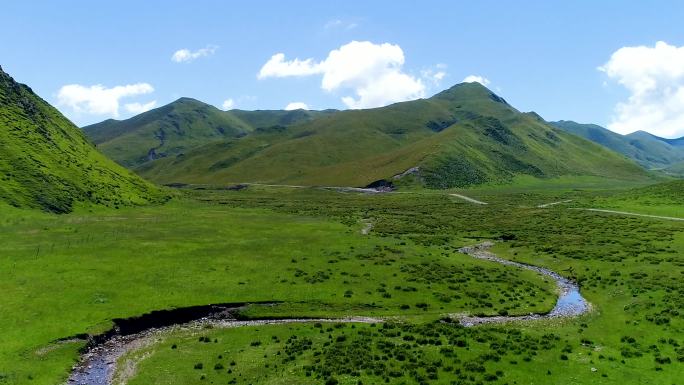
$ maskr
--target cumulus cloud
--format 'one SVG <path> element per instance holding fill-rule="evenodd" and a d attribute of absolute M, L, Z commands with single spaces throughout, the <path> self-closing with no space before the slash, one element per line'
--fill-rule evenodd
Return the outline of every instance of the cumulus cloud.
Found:
<path fill-rule="evenodd" d="M 472 82 L 476 82 L 481 84 L 485 86 L 487 86 L 490 84 L 490 80 L 482 76 L 476 75 L 469 75 L 463 79 L 463 82 L 471 83 Z"/>
<path fill-rule="evenodd" d="M 323 72 L 320 63 L 314 63 L 313 59 L 300 60 L 296 59 L 289 61 L 285 61 L 285 55 L 282 53 L 277 53 L 270 58 L 262 67 L 257 76 L 260 79 L 264 79 L 270 77 L 279 77 L 302 76 L 317 74 Z"/>
<path fill-rule="evenodd" d="M 223 111 L 224 110 L 229 110 L 234 108 L 235 104 L 234 100 L 231 98 L 227 98 L 222 104 Z"/>
<path fill-rule="evenodd" d="M 137 103 L 139 102 L 129 103 L 125 104 L 125 108 L 128 112 L 136 114 L 139 114 L 148 111 L 152 109 L 156 106 L 157 102 L 158 101 L 154 100 L 147 103 Z"/>
<path fill-rule="evenodd" d="M 261 69 L 258 74 L 258 78 L 322 75 L 321 88 L 329 92 L 340 90 L 353 90 L 355 96 L 344 96 L 341 101 L 350 108 L 369 108 L 383 106 L 391 103 L 419 98 L 424 96 L 426 88 L 422 80 L 406 73 L 402 69 L 405 60 L 403 51 L 400 46 L 387 43 L 377 44 L 367 41 L 353 41 L 330 52 L 325 60 L 319 61 L 310 58 L 303 60 L 298 59 L 286 60 L 283 53 L 274 54 Z"/>
<path fill-rule="evenodd" d="M 653 46 L 645 46 L 623 47 L 614 52 L 607 63 L 598 68 L 610 78 L 627 89 L 630 94 L 627 100 L 617 104 L 611 121 L 607 128 L 624 135 L 638 130 L 643 130 L 659 136 L 671 138 L 684 136 L 684 46 L 679 47 L 660 41 Z"/>
<path fill-rule="evenodd" d="M 59 105 L 68 107 L 77 113 L 84 113 L 94 115 L 106 115 L 114 117 L 119 117 L 120 101 L 123 98 L 150 93 L 155 90 L 149 83 L 137 83 L 135 84 L 107 88 L 102 85 L 85 86 L 77 84 L 66 85 L 60 88 L 57 95 Z M 156 101 L 144 104 L 134 103 L 126 105 L 126 109 L 131 112 L 139 107 L 141 109 L 146 106 L 153 107 Z"/>
<path fill-rule="evenodd" d="M 195 51 L 192 51 L 188 49 L 182 49 L 178 50 L 172 55 L 171 60 L 178 63 L 187 62 L 191 62 L 199 58 L 208 56 L 213 55 L 218 48 L 218 46 L 213 45 L 209 45 L 204 48 L 199 49 Z"/>
<path fill-rule="evenodd" d="M 291 102 L 285 106 L 285 110 L 289 110 L 287 111 L 301 109 L 307 110 L 309 109 L 308 105 L 302 102 Z"/>

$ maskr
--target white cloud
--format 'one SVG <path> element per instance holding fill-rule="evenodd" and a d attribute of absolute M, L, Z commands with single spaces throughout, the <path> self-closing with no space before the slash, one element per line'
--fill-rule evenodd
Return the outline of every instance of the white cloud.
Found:
<path fill-rule="evenodd" d="M 102 85 L 85 86 L 77 84 L 66 85 L 60 88 L 57 96 L 59 105 L 70 107 L 75 113 L 83 113 L 95 115 L 106 115 L 114 117 L 119 117 L 120 99 L 137 95 L 148 94 L 155 90 L 149 83 L 137 83 L 135 84 L 107 88 Z M 135 109 L 137 103 L 130 103 L 131 108 Z M 128 105 L 125 107 L 130 111 Z M 143 106 L 149 105 L 149 102 Z"/>
<path fill-rule="evenodd" d="M 358 97 L 356 98 L 349 96 L 342 98 L 343 103 L 349 107 L 355 109 L 379 107 L 392 103 L 397 102 L 416 99 L 424 96 L 425 87 L 421 81 L 402 73 L 395 71 L 389 71 L 382 74 L 365 84 L 357 87 L 355 91 Z"/>
<path fill-rule="evenodd" d="M 285 108 L 286 111 L 293 110 L 302 109 L 307 110 L 309 109 L 308 105 L 302 102 L 292 102 L 288 104 L 287 105 Z"/>
<path fill-rule="evenodd" d="M 656 135 L 671 138 L 684 136 L 684 46 L 678 47 L 659 41 L 653 47 L 647 46 L 623 47 L 614 52 L 609 61 L 598 69 L 627 89 L 630 94 L 628 100 L 617 104 L 611 121 L 607 128 L 624 135 L 641 129 Z"/>
<path fill-rule="evenodd" d="M 296 58 L 287 62 L 283 53 L 275 54 L 260 70 L 257 78 L 322 75 L 321 88 L 326 91 L 330 92 L 342 89 L 352 89 L 356 96 L 346 96 L 342 98 L 343 103 L 350 108 L 369 108 L 383 106 L 391 103 L 419 98 L 424 96 L 426 88 L 422 80 L 403 72 L 402 67 L 405 60 L 403 51 L 400 46 L 387 43 L 377 44 L 366 41 L 353 41 L 330 52 L 325 60 L 318 62 L 311 58 L 303 60 Z"/>
<path fill-rule="evenodd" d="M 446 76 L 447 76 L 446 69 L 447 66 L 444 64 L 439 64 L 431 68 L 421 71 L 421 77 L 434 86 L 439 86 Z"/>
<path fill-rule="evenodd" d="M 214 54 L 218 47 L 214 45 L 209 45 L 204 48 L 199 49 L 195 51 L 192 51 L 188 49 L 181 49 L 177 51 L 172 55 L 171 60 L 178 63 L 185 62 L 191 62 L 201 57 L 205 57 Z"/>
<path fill-rule="evenodd" d="M 229 110 L 234 108 L 235 104 L 234 100 L 231 98 L 227 99 L 222 103 L 222 106 L 223 110 Z"/>
<path fill-rule="evenodd" d="M 263 65 L 258 75 L 258 79 L 262 79 L 270 77 L 304 76 L 316 74 L 321 72 L 321 68 L 320 64 L 314 63 L 312 59 L 301 60 L 297 59 L 289 61 L 285 61 L 285 55 L 282 53 L 274 54 L 269 61 Z"/>
<path fill-rule="evenodd" d="M 471 83 L 472 82 L 476 82 L 481 84 L 485 86 L 487 86 L 490 84 L 490 80 L 482 76 L 476 75 L 469 75 L 463 79 L 463 82 Z"/>
<path fill-rule="evenodd" d="M 138 114 L 148 111 L 152 109 L 156 106 L 157 102 L 158 101 L 154 100 L 147 103 L 143 104 L 137 102 L 125 104 L 125 109 L 129 112 L 131 113 Z"/>
<path fill-rule="evenodd" d="M 332 19 L 327 22 L 324 26 L 325 29 L 333 29 L 342 28 L 348 30 L 355 29 L 358 25 L 358 24 L 354 22 L 346 22 L 342 20 L 338 19 Z"/>

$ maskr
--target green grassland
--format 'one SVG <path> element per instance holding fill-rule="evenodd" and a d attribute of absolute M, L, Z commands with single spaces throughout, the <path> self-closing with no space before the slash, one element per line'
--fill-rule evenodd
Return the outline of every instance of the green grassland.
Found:
<path fill-rule="evenodd" d="M 630 190 L 617 195 L 601 198 L 597 198 L 589 203 L 594 207 L 607 208 L 624 211 L 644 214 L 684 218 L 684 181 L 680 180 L 677 180 Z"/>
<path fill-rule="evenodd" d="M 51 343 L 59 338 L 105 330 L 113 318 L 138 315 L 155 309 L 221 302 L 260 301 L 286 301 L 275 307 L 252 307 L 242 314 L 246 317 L 283 316 L 390 316 L 394 321 L 388 325 L 284 325 L 225 330 L 180 331 L 125 358 L 139 363 L 129 383 L 200 384 L 204 383 L 325 384 L 391 383 L 396 384 L 490 383 L 623 384 L 676 384 L 684 372 L 683 327 L 684 223 L 592 213 L 556 206 L 542 210 L 535 207 L 559 196 L 577 199 L 579 205 L 633 193 L 549 188 L 523 192 L 477 191 L 477 198 L 491 203 L 482 207 L 436 192 L 373 195 L 310 189 L 251 187 L 238 191 L 202 188 L 183 190 L 183 197 L 159 207 L 83 210 L 60 216 L 1 206 L 0 311 L 0 384 L 56 384 L 65 377 L 83 342 Z M 449 313 L 492 314 L 520 314 L 549 311 L 556 297 L 551 283 L 532 273 L 472 259 L 455 251 L 459 246 L 502 237 L 495 251 L 503 257 L 547 267 L 579 282 L 585 297 L 594 305 L 592 312 L 576 319 L 469 328 L 436 322 Z M 359 233 L 365 222 L 374 224 L 369 236 Z"/>
<path fill-rule="evenodd" d="M 344 224 L 321 217 L 279 213 L 257 208 L 230 208 L 224 205 L 183 201 L 157 207 L 76 213 L 66 216 L 47 215 L 8 208 L 3 209 L 0 237 L 3 252 L 0 267 L 3 272 L 0 323 L 5 326 L 0 331 L 3 348 L 0 356 L 1 378 L 12 383 L 22 383 L 30 377 L 34 383 L 49 384 L 64 376 L 76 357 L 77 344 L 59 345 L 54 350 L 46 349 L 52 341 L 84 332 L 97 333 L 109 327 L 111 318 L 134 316 L 156 309 L 207 303 L 254 301 L 287 301 L 284 305 L 270 309 L 271 315 L 290 316 L 402 315 L 434 319 L 447 312 L 470 312 L 481 314 L 544 312 L 552 308 L 555 295 L 553 285 L 530 272 L 511 270 L 454 253 L 448 244 L 426 245 L 402 239 L 360 235 L 361 224 L 350 218 Z"/>
<path fill-rule="evenodd" d="M 450 238 L 440 239 L 439 234 L 463 234 L 495 238 L 504 234 L 515 235 L 514 240 L 500 244 L 495 252 L 507 258 L 548 267 L 579 280 L 585 295 L 595 307 L 592 313 L 575 320 L 477 328 L 465 330 L 453 325 L 403 322 L 390 329 L 360 325 L 352 326 L 316 325 L 263 326 L 254 328 L 184 332 L 169 336 L 160 344 L 133 353 L 124 360 L 139 362 L 138 374 L 130 383 L 189 383 L 216 382 L 280 384 L 367 383 L 442 383 L 611 384 L 676 384 L 683 372 L 681 297 L 682 252 L 684 245 L 681 224 L 627 217 L 616 217 L 559 208 L 543 209 L 531 208 L 559 194 L 575 194 L 578 200 L 584 199 L 582 194 L 543 190 L 534 194 L 482 194 L 478 198 L 494 202 L 488 207 L 475 206 L 430 194 L 421 195 L 373 196 L 348 195 L 343 199 L 321 202 L 318 191 L 278 189 L 249 194 L 238 192 L 208 196 L 206 191 L 199 192 L 200 197 L 228 205 L 269 207 L 283 212 L 333 215 L 344 219 L 347 212 L 361 209 L 364 216 L 375 218 L 375 232 L 393 237 L 402 235 L 424 244 L 441 244 Z M 199 342 L 198 336 L 204 337 L 213 343 Z"/>

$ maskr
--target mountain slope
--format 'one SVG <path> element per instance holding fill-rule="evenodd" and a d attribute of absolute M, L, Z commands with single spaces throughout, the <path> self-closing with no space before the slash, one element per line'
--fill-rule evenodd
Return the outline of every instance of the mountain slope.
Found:
<path fill-rule="evenodd" d="M 525 174 L 540 177 L 551 177 L 563 175 L 592 175 L 631 179 L 648 178 L 647 173 L 631 161 L 594 143 L 566 133 L 549 125 L 534 113 L 521 113 L 479 83 L 462 83 L 430 98 L 400 103 L 377 109 L 340 111 L 289 126 L 257 130 L 244 137 L 204 145 L 175 157 L 168 157 L 145 163 L 135 169 L 143 176 L 162 183 L 180 182 L 199 183 L 260 182 L 315 185 L 363 186 L 380 179 L 389 179 L 408 170 L 411 177 L 432 188 L 445 188 L 492 182 L 508 182 L 516 175 Z"/>
<path fill-rule="evenodd" d="M 684 161 L 680 161 L 672 164 L 668 166 L 664 169 L 662 171 L 667 174 L 677 177 L 684 177 Z"/>
<path fill-rule="evenodd" d="M 677 140 L 668 140 L 640 131 L 624 136 L 613 132 L 600 126 L 591 124 L 582 124 L 570 121 L 551 122 L 552 125 L 571 133 L 583 137 L 602 145 L 626 156 L 647 168 L 652 169 L 660 169 L 668 167 L 677 162 L 684 160 L 684 146 L 680 147 L 673 145 Z"/>
<path fill-rule="evenodd" d="M 231 114 L 191 98 L 181 98 L 160 108 L 151 110 L 126 120 L 120 121 L 110 119 L 100 123 L 84 127 L 84 132 L 96 144 L 101 151 L 122 165 L 132 167 L 154 159 L 180 154 L 189 149 L 215 140 L 241 136 L 251 131 L 253 127 Z"/>
<path fill-rule="evenodd" d="M 227 112 L 248 124 L 254 129 L 259 128 L 266 128 L 276 126 L 288 126 L 299 123 L 307 122 L 323 116 L 337 112 L 337 110 L 331 110 L 316 111 L 299 109 L 295 110 L 260 110 L 250 111 L 233 109 Z"/>
<path fill-rule="evenodd" d="M 80 130 L 54 108 L 35 94 L 29 87 L 16 82 L 0 68 L 0 181 L 0 200 L 19 207 L 33 207 L 55 212 L 69 212 L 76 201 L 85 201 L 114 206 L 129 204 L 140 204 L 161 199 L 165 196 L 160 190 L 106 158 L 91 145 Z"/>

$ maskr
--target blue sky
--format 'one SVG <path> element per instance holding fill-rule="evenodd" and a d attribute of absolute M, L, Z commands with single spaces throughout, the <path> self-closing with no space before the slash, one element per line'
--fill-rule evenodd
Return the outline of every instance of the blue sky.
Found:
<path fill-rule="evenodd" d="M 669 102 L 678 89 L 662 90 L 682 80 L 680 74 L 640 58 L 654 56 L 667 63 L 684 51 L 683 2 L 673 1 L 508 1 L 392 1 L 281 1 L 263 2 L 175 1 L 155 2 L 19 1 L 3 3 L 3 32 L 0 38 L 0 63 L 4 70 L 54 104 L 80 126 L 113 117 L 124 118 L 146 108 L 163 105 L 181 96 L 193 97 L 221 108 L 228 99 L 236 109 L 279 109 L 297 101 L 313 109 L 363 107 L 432 94 L 474 75 L 488 79 L 488 86 L 522 111 L 534 110 L 548 120 L 568 119 L 601 124 L 624 131 L 647 127 L 657 134 L 676 136 L 678 128 L 660 129 L 666 123 L 675 128 L 684 117 L 684 108 Z M 277 53 L 284 53 L 283 66 L 258 79 L 262 67 Z M 654 65 L 662 70 L 656 77 L 658 85 L 644 94 L 639 87 Z M 350 75 L 342 72 L 356 59 L 369 62 L 363 73 Z M 326 60 L 333 49 L 353 55 L 335 63 Z M 657 117 L 639 122 L 638 111 L 652 111 L 659 110 Z M 189 50 L 178 58 L 197 58 L 177 63 L 171 57 L 181 49 Z M 292 59 L 312 59 L 297 72 Z M 622 52 L 620 48 L 640 46 L 645 50 Z M 668 43 L 663 50 L 655 50 L 658 40 Z M 626 53 L 607 66 L 615 52 Z M 369 42 L 353 50 L 350 42 Z M 383 84 L 375 80 L 388 74 Z"/>

